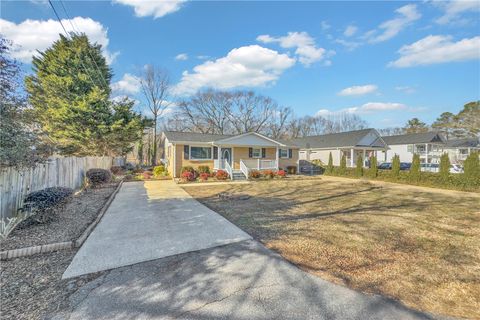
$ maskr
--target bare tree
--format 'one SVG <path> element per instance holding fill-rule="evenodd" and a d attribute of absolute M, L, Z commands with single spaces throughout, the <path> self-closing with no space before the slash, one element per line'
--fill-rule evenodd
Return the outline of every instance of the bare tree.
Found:
<path fill-rule="evenodd" d="M 257 95 L 251 91 L 238 91 L 231 94 L 232 101 L 232 105 L 228 112 L 229 120 L 233 127 L 235 133 L 239 134 L 247 132 L 259 132 L 263 130 L 273 113 L 278 107 L 274 100 L 268 97 Z"/>
<path fill-rule="evenodd" d="M 326 126 L 325 133 L 334 133 L 350 131 L 358 130 L 367 128 L 368 124 L 359 116 L 355 114 L 345 112 L 329 115 L 326 119 Z"/>
<path fill-rule="evenodd" d="M 266 123 L 265 129 L 261 131 L 271 137 L 276 139 L 281 138 L 286 138 L 290 136 L 288 132 L 288 123 L 289 119 L 294 115 L 291 109 L 287 107 L 279 107 L 275 106 L 271 111 L 271 114 Z"/>
<path fill-rule="evenodd" d="M 394 128 L 387 128 L 377 129 L 381 136 L 387 136 L 400 135 L 405 133 L 405 130 L 402 128 L 396 127 L 392 127 Z"/>
<path fill-rule="evenodd" d="M 141 75 L 140 79 L 141 91 L 144 97 L 146 105 L 151 113 L 153 120 L 153 143 L 151 156 L 153 165 L 156 165 L 157 157 L 157 128 L 160 118 L 169 106 L 171 102 L 169 101 L 170 87 L 169 77 L 166 71 L 158 67 L 151 65 L 146 65 Z"/>

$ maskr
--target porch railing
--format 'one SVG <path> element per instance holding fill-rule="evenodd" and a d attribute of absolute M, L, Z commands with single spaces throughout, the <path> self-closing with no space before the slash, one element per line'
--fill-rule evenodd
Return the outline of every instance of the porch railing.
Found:
<path fill-rule="evenodd" d="M 227 160 L 224 160 L 224 166 L 225 170 L 229 175 L 231 180 L 233 180 L 233 171 L 230 165 Z"/>
<path fill-rule="evenodd" d="M 250 170 L 276 170 L 278 169 L 278 165 L 276 160 L 271 160 L 251 159 L 245 160 L 241 159 L 240 162 L 243 162 L 246 167 Z"/>
<path fill-rule="evenodd" d="M 249 169 L 245 164 L 243 161 L 244 160 L 240 160 L 240 169 L 245 176 L 247 180 L 249 177 Z"/>

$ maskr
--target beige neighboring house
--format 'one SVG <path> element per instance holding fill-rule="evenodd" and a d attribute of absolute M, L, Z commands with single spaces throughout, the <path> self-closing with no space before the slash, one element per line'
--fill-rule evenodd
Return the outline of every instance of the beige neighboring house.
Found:
<path fill-rule="evenodd" d="M 300 160 L 308 162 L 314 160 L 319 160 L 326 164 L 328 163 L 330 153 L 332 153 L 333 166 L 339 166 L 341 157 L 345 155 L 348 168 L 356 166 L 356 160 L 360 155 L 364 162 L 364 166 L 368 165 L 370 157 L 377 156 L 378 161 L 382 161 L 379 158 L 379 152 L 386 152 L 388 146 L 377 131 L 377 129 L 367 129 L 322 135 L 312 136 L 297 139 L 293 140 L 296 145 L 300 146 L 300 152 L 299 156 Z"/>
<path fill-rule="evenodd" d="M 221 135 L 186 132 L 164 131 L 162 137 L 164 152 L 164 161 L 170 174 L 176 178 L 180 177 L 182 167 L 191 166 L 196 169 L 200 166 L 209 166 L 211 171 L 223 170 L 228 172 L 232 179 L 238 178 L 243 179 L 248 178 L 250 170 L 271 170 L 286 169 L 290 166 L 298 167 L 299 148 L 291 142 L 275 139 L 253 132 L 237 135 Z"/>

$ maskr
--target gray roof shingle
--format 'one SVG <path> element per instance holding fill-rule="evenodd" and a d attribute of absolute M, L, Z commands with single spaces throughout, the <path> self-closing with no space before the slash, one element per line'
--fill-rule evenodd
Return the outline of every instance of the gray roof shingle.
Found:
<path fill-rule="evenodd" d="M 382 137 L 385 142 L 389 145 L 411 144 L 420 143 L 438 143 L 442 144 L 446 141 L 444 137 L 438 132 L 424 132 L 420 133 L 413 133 L 401 135 L 387 136 Z"/>
<path fill-rule="evenodd" d="M 476 138 L 464 138 L 466 139 L 462 139 L 448 140 L 446 143 L 446 147 L 449 148 L 480 148 L 480 140 Z"/>
<path fill-rule="evenodd" d="M 295 139 L 294 143 L 303 148 L 325 148 L 348 147 L 357 146 L 361 139 L 371 132 L 374 129 L 368 128 L 370 129 L 365 129 L 353 131 L 337 133 L 322 135 L 312 136 L 301 138 Z M 371 146 L 378 144 L 382 141 L 378 138 Z"/>

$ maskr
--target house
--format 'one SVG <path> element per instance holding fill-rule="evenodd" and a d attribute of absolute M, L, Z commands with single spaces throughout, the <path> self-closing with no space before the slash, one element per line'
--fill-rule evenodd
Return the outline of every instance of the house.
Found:
<path fill-rule="evenodd" d="M 440 132 L 424 132 L 422 133 L 415 133 L 382 137 L 389 147 L 387 151 L 382 152 L 379 158 L 381 161 L 390 162 L 395 154 L 399 155 L 401 162 L 412 162 L 413 156 L 415 153 L 420 155 L 420 159 L 421 163 L 430 163 L 439 164 L 441 155 L 443 154 L 446 143 L 445 137 Z"/>
<path fill-rule="evenodd" d="M 377 131 L 376 129 L 367 129 L 338 133 L 312 136 L 296 139 L 293 142 L 300 147 L 299 159 L 307 161 L 318 160 L 325 164 L 328 164 L 329 155 L 331 152 L 334 166 L 339 166 L 341 157 L 345 155 L 347 162 L 347 166 L 352 167 L 356 166 L 356 160 L 360 155 L 364 162 L 364 166 L 367 166 L 370 157 L 377 155 L 380 152 L 386 152 L 388 146 Z"/>
<path fill-rule="evenodd" d="M 211 171 L 224 170 L 228 172 L 231 177 L 248 177 L 249 170 L 271 170 L 286 169 L 290 166 L 297 167 L 299 148 L 290 142 L 275 139 L 253 132 L 236 135 L 223 135 L 186 132 L 164 131 L 162 135 L 164 154 L 167 170 L 175 177 L 180 177 L 182 167 L 191 166 L 196 169 L 200 166 L 209 166 Z"/>
<path fill-rule="evenodd" d="M 480 152 L 480 140 L 477 138 L 466 138 L 464 139 L 448 140 L 445 145 L 444 150 L 449 154 L 450 162 L 455 163 L 461 164 L 472 152 Z"/>

